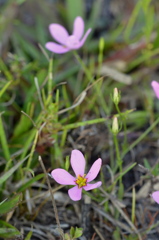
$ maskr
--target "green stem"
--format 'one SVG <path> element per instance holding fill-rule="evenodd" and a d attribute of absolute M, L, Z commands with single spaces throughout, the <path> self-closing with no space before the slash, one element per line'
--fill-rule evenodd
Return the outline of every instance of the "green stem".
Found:
<path fill-rule="evenodd" d="M 74 55 L 77 60 L 80 64 L 84 71 L 86 75 L 90 82 L 91 81 L 92 83 L 92 76 L 90 72 L 86 66 L 85 65 L 85 64 L 77 53 L 78 52 L 74 51 Z"/>
<path fill-rule="evenodd" d="M 52 94 L 53 80 L 53 76 L 52 72 L 53 66 L 53 59 L 50 59 L 49 65 L 48 78 L 48 97 L 47 101 L 49 101 L 46 103 L 50 103 L 52 100 Z"/>
<path fill-rule="evenodd" d="M 126 121 L 124 116 L 122 115 L 120 110 L 118 104 L 115 104 L 116 108 L 117 111 L 122 120 L 122 121 L 124 128 L 124 141 L 123 146 L 124 150 L 127 149 L 127 134 L 126 136 L 127 130 Z"/>
<path fill-rule="evenodd" d="M 114 142 L 116 153 L 117 160 L 117 164 L 119 168 L 120 174 L 122 173 L 122 160 L 120 156 L 119 146 L 117 136 L 117 134 L 112 135 L 114 136 Z M 122 180 L 122 174 L 121 177 L 119 179 L 119 183 L 121 186 Z"/>

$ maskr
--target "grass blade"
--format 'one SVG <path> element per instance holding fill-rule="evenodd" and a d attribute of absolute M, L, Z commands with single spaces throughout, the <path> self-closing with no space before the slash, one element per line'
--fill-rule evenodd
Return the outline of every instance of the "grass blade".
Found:
<path fill-rule="evenodd" d="M 12 167 L 11 169 L 1 176 L 0 181 L 0 185 L 6 181 L 19 167 L 21 165 L 27 160 L 30 155 L 30 153 L 27 157 L 26 155 L 26 158 L 25 158 Z"/>
<path fill-rule="evenodd" d="M 0 139 L 2 146 L 2 147 L 4 154 L 4 158 L 5 156 L 6 161 L 9 161 L 10 157 L 10 154 L 8 145 L 6 135 L 4 129 L 1 114 L 0 117 Z"/>
<path fill-rule="evenodd" d="M 18 193 L 20 194 L 17 194 L 10 199 L 7 200 L 1 204 L 0 205 L 0 216 L 1 216 L 11 211 L 18 206 L 19 202 L 20 203 L 22 199 L 22 193 Z"/>

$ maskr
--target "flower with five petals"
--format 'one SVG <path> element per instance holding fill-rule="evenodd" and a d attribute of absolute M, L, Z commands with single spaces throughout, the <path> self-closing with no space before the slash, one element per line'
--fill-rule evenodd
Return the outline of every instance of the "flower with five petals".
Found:
<path fill-rule="evenodd" d="M 83 37 L 84 30 L 84 23 L 83 19 L 79 16 L 75 18 L 74 23 L 73 31 L 72 35 L 69 35 L 67 31 L 62 25 L 58 24 L 54 24 L 54 23 L 49 25 L 49 30 L 52 36 L 59 44 L 52 42 L 47 42 L 45 46 L 47 49 L 53 52 L 58 54 L 62 54 L 67 52 L 71 50 L 78 49 L 83 46 L 83 45 L 86 40 L 86 39 L 91 31 L 91 29 L 88 29 L 84 36 Z"/>
<path fill-rule="evenodd" d="M 85 163 L 86 165 L 85 159 L 82 153 L 78 150 L 73 150 L 71 154 L 71 165 L 76 177 L 73 176 L 65 170 L 59 168 L 52 171 L 51 174 L 55 181 L 59 183 L 59 184 L 68 185 L 75 185 L 74 187 L 68 190 L 68 193 L 70 197 L 73 201 L 77 201 L 81 199 L 82 194 L 82 190 L 83 188 L 86 192 L 87 191 L 100 187 L 102 183 L 103 182 L 99 181 L 95 183 L 90 183 L 91 181 L 95 179 L 99 172 L 101 167 L 102 161 L 100 158 L 95 161 L 87 174 L 84 173 L 85 167 Z"/>

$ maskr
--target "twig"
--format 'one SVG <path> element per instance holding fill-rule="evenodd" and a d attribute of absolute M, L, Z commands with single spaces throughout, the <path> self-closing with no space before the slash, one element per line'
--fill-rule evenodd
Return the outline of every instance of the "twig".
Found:
<path fill-rule="evenodd" d="M 100 214 L 100 215 L 104 217 L 115 226 L 119 226 L 118 227 L 125 230 L 129 233 L 134 233 L 134 231 L 129 228 L 130 227 L 120 221 L 115 219 L 105 212 L 104 213 L 103 209 L 99 209 L 96 205 L 93 205 L 93 207 L 94 211 L 95 211 Z"/>
<path fill-rule="evenodd" d="M 100 238 L 101 240 L 105 240 L 105 239 L 99 231 L 95 225 L 93 225 L 93 227 Z"/>
<path fill-rule="evenodd" d="M 84 99 L 86 95 L 86 91 L 83 91 L 78 98 L 78 101 L 73 105 L 72 106 L 65 109 L 59 111 L 58 114 L 61 114 L 74 108 L 81 104 Z"/>
<path fill-rule="evenodd" d="M 121 82 L 128 85 L 132 84 L 132 77 L 130 77 L 130 76 L 120 72 L 117 70 L 104 65 L 101 68 L 100 74 L 102 75 L 106 75 L 119 82 Z"/>
<path fill-rule="evenodd" d="M 48 187 L 50 191 L 51 198 L 54 211 L 55 215 L 56 222 L 58 226 L 59 231 L 63 240 L 64 240 L 64 234 L 62 229 L 60 225 L 59 216 L 58 218 L 58 213 L 55 201 L 51 187 L 49 179 L 44 165 L 42 159 L 40 155 L 39 158 L 40 159 L 38 159 L 45 174 L 46 175 L 46 179 Z"/>
<path fill-rule="evenodd" d="M 31 198 L 31 200 L 35 200 L 40 198 L 49 199 L 50 197 L 50 193 L 49 195 L 50 191 L 49 189 L 48 191 L 46 191 L 42 193 L 38 194 Z M 60 185 L 60 186 L 54 189 L 51 189 L 52 193 L 54 194 L 57 190 L 59 190 L 64 187 L 64 185 Z M 21 202 L 23 203 L 27 202 L 25 201 L 25 200 Z"/>

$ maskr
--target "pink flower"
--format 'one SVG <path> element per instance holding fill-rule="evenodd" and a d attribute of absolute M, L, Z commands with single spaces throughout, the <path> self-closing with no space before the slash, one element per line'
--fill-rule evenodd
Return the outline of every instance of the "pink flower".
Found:
<path fill-rule="evenodd" d="M 157 98 L 159 99 L 159 83 L 157 81 L 153 81 L 152 80 L 151 85 L 155 93 Z"/>
<path fill-rule="evenodd" d="M 159 205 L 159 191 L 156 191 L 151 194 L 153 195 L 151 195 L 155 202 L 157 202 Z"/>
<path fill-rule="evenodd" d="M 67 191 L 69 195 L 72 200 L 77 201 L 81 199 L 82 192 L 82 188 L 83 189 L 87 191 L 100 187 L 102 183 L 101 181 L 92 184 L 88 183 L 95 179 L 99 172 L 101 167 L 102 161 L 100 158 L 94 162 L 92 166 L 87 174 L 84 174 L 85 166 L 85 159 L 82 153 L 78 150 L 73 150 L 71 154 L 71 165 L 73 169 L 76 176 L 77 177 L 75 177 L 70 174 L 65 170 L 59 168 L 52 171 L 51 174 L 55 181 L 59 183 L 59 184 L 68 185 L 75 185 L 75 186 Z"/>
<path fill-rule="evenodd" d="M 73 31 L 72 35 L 69 35 L 67 31 L 64 27 L 59 24 L 50 24 L 49 27 L 50 32 L 52 36 L 56 41 L 60 43 L 61 44 L 53 43 L 55 42 L 50 42 L 46 43 L 45 47 L 49 50 L 55 53 L 62 54 L 74 49 L 78 49 L 83 46 L 83 45 L 86 40 L 86 39 L 91 31 L 89 28 L 82 39 L 82 36 L 84 32 L 84 22 L 82 18 L 78 16 L 74 21 L 74 24 Z"/>

